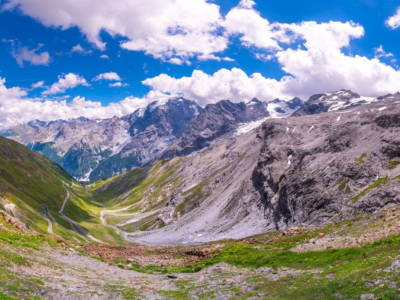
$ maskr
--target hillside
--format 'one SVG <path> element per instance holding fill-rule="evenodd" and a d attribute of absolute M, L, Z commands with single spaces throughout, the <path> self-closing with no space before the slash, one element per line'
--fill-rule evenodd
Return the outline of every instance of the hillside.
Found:
<path fill-rule="evenodd" d="M 111 229 L 103 228 L 99 220 L 98 214 L 99 208 L 98 204 L 92 201 L 90 196 L 83 187 L 77 184 L 63 169 L 40 154 L 36 153 L 13 141 L 0 137 L 0 207 L 6 210 L 11 216 L 15 218 L 22 227 L 44 233 L 45 232 L 68 239 L 82 240 L 93 239 L 98 240 L 93 236 L 114 240 L 112 235 L 117 236 Z"/>

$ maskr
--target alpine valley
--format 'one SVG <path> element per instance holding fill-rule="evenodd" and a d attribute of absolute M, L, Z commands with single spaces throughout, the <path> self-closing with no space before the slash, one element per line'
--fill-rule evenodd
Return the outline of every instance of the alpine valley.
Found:
<path fill-rule="evenodd" d="M 346 89 L 312 96 L 306 102 L 299 99 L 264 101 L 253 99 L 240 103 L 224 100 L 202 107 L 193 101 L 181 98 L 157 101 L 122 118 L 60 120 L 48 122 L 38 120 L 10 128 L 2 133 L 0 146 L 0 299 L 335 299 L 398 299 L 400 286 L 400 93 L 375 98 L 363 97 Z"/>

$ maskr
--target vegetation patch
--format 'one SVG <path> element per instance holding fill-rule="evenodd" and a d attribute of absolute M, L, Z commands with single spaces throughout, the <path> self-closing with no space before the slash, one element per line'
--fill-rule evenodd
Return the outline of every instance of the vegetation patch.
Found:
<path fill-rule="evenodd" d="M 351 190 L 348 184 L 349 182 L 348 180 L 344 180 L 339 182 L 334 186 L 337 186 L 339 190 L 345 193 L 351 193 Z"/>
<path fill-rule="evenodd" d="M 366 156 L 367 158 L 367 153 L 362 153 L 359 157 L 355 159 L 356 163 L 359 164 L 364 164 L 365 162 Z"/>
<path fill-rule="evenodd" d="M 358 194 L 351 199 L 355 202 L 359 200 L 369 193 L 371 190 L 379 188 L 383 185 L 387 183 L 389 181 L 389 177 L 387 176 L 379 178 L 376 181 L 363 190 Z"/>
<path fill-rule="evenodd" d="M 397 168 L 398 165 L 400 165 L 400 160 L 392 159 L 394 160 L 390 160 L 388 163 L 388 164 L 387 168 L 390 170 L 394 170 L 393 169 Z"/>
<path fill-rule="evenodd" d="M 187 209 L 190 207 L 191 208 L 195 207 L 198 202 L 202 199 L 204 198 L 205 194 L 203 190 L 209 183 L 208 181 L 205 181 L 186 191 L 182 193 L 185 197 L 182 203 L 181 203 L 177 206 L 177 210 L 181 216 L 182 215 L 186 213 L 187 213 Z"/>
<path fill-rule="evenodd" d="M 106 285 L 105 290 L 109 292 L 115 293 L 120 295 L 125 299 L 130 299 L 135 300 L 144 299 L 144 298 L 140 292 L 136 288 L 128 287 L 120 285 Z"/>

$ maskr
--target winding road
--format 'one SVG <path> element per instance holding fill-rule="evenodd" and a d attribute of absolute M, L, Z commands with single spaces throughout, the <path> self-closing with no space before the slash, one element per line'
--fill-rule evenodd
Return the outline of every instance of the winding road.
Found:
<path fill-rule="evenodd" d="M 65 216 L 63 212 L 67 203 L 70 198 L 70 193 L 68 185 L 64 183 L 65 189 L 67 193 L 65 197 L 61 207 L 59 211 L 60 218 L 61 218 L 70 224 L 72 230 L 79 234 L 80 236 L 89 238 L 90 239 L 98 243 L 103 243 L 102 241 L 96 238 L 92 235 L 91 235 L 89 231 L 80 225 L 70 218 L 66 216 Z"/>

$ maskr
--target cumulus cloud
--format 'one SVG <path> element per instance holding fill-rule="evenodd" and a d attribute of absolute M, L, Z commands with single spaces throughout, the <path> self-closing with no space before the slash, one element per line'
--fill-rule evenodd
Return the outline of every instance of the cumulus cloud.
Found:
<path fill-rule="evenodd" d="M 262 18 L 256 10 L 252 9 L 254 2 L 247 0 L 240 2 L 239 6 L 230 10 L 226 16 L 223 24 L 226 30 L 229 35 L 239 35 L 243 45 L 248 46 L 253 46 L 272 50 L 280 48 L 276 38 L 278 38 L 276 30 L 273 25 L 266 19 Z"/>
<path fill-rule="evenodd" d="M 249 75 L 242 70 L 234 68 L 230 70 L 222 69 L 210 75 L 200 71 L 194 71 L 190 77 L 174 78 L 164 73 L 142 82 L 157 91 L 172 94 L 181 94 L 186 97 L 198 100 L 202 104 L 210 103 L 223 99 L 230 99 L 236 101 L 248 100 L 255 97 L 265 100 L 271 100 L 277 97 L 281 97 L 286 99 L 296 96 L 306 98 L 315 93 L 344 89 L 350 89 L 366 96 L 375 96 L 399 91 L 400 72 L 376 58 L 347 54 L 344 50 L 350 47 L 351 40 L 363 37 L 365 33 L 364 29 L 361 25 L 351 22 L 329 22 L 319 23 L 312 21 L 291 24 L 279 23 L 271 23 L 260 16 L 258 12 L 253 9 L 253 4 L 243 0 L 238 7 L 233 8 L 227 15 L 225 26 L 232 32 L 240 33 L 240 38 L 243 44 L 267 51 L 255 56 L 263 60 L 275 59 L 280 66 L 287 74 L 279 80 L 265 77 L 257 73 Z M 390 56 L 381 47 L 376 50 L 378 55 Z"/>
<path fill-rule="evenodd" d="M 156 77 L 144 80 L 143 84 L 150 86 L 153 90 L 173 96 L 180 95 L 190 99 L 196 100 L 202 105 L 215 102 L 224 99 L 228 99 L 234 101 L 247 101 L 254 97 L 267 100 L 271 100 L 276 97 L 283 96 L 281 90 L 281 86 L 280 82 L 274 79 L 266 78 L 259 73 L 255 73 L 249 76 L 242 70 L 234 67 L 232 70 L 222 69 L 210 75 L 198 70 L 193 71 L 192 75 L 188 77 L 174 78 L 166 74 L 162 74 Z"/>
<path fill-rule="evenodd" d="M 39 52 L 39 49 L 32 49 L 32 50 L 26 47 L 19 47 L 21 48 L 14 49 L 12 53 L 13 56 L 16 60 L 19 66 L 23 67 L 24 63 L 24 62 L 28 62 L 33 65 L 48 65 L 50 61 L 50 55 L 49 53 L 45 51 L 43 52 Z"/>
<path fill-rule="evenodd" d="M 198 70 L 194 71 L 190 77 L 174 78 L 166 74 L 145 80 L 143 83 L 160 92 L 172 94 L 181 94 L 189 98 L 198 100 L 202 104 L 210 103 L 224 99 L 230 99 L 234 101 L 248 100 L 254 97 L 265 100 L 270 100 L 279 97 L 287 99 L 296 96 L 306 98 L 315 93 L 341 89 L 350 89 L 367 96 L 375 96 L 399 91 L 400 72 L 376 59 L 371 59 L 357 55 L 353 56 L 344 54 L 342 49 L 349 46 L 352 38 L 359 38 L 363 36 L 364 30 L 360 25 L 349 22 L 345 23 L 337 22 L 320 23 L 312 22 L 304 22 L 297 24 L 281 24 L 282 29 L 290 34 L 291 43 L 303 46 L 301 47 L 281 49 L 274 52 L 273 56 L 288 75 L 278 80 L 267 78 L 258 73 L 247 75 L 243 70 L 235 68 L 230 70 L 222 69 L 210 75 Z"/>
<path fill-rule="evenodd" d="M 386 21 L 387 26 L 388 26 L 393 29 L 396 29 L 400 27 L 400 7 L 399 7 L 394 15 L 388 18 Z"/>
<path fill-rule="evenodd" d="M 67 90 L 78 86 L 88 86 L 86 79 L 81 76 L 77 74 L 71 73 L 69 73 L 59 77 L 58 81 L 53 84 L 41 94 L 46 95 L 51 95 L 56 94 L 63 93 Z"/>
<path fill-rule="evenodd" d="M 375 53 L 375 57 L 379 59 L 380 58 L 389 58 L 394 57 L 394 54 L 386 51 L 381 44 L 380 46 L 374 49 Z"/>
<path fill-rule="evenodd" d="M 44 81 L 39 81 L 35 83 L 34 83 L 31 85 L 32 89 L 35 89 L 43 87 L 45 83 Z"/>
<path fill-rule="evenodd" d="M 109 81 L 121 81 L 121 79 L 119 75 L 115 72 L 107 72 L 99 74 L 94 78 L 94 81 L 106 80 Z"/>
<path fill-rule="evenodd" d="M 254 5 L 255 7 L 255 1 L 251 0 L 241 0 L 239 4 L 239 7 L 248 9 L 253 8 Z"/>
<path fill-rule="evenodd" d="M 118 82 L 110 83 L 109 86 L 112 87 L 123 87 L 127 86 L 127 84 L 120 81 L 116 81 Z"/>
<path fill-rule="evenodd" d="M 71 53 L 77 53 L 85 55 L 91 54 L 92 52 L 93 51 L 84 48 L 79 44 L 77 44 L 71 48 Z"/>
<path fill-rule="evenodd" d="M 128 39 L 120 45 L 126 49 L 136 51 L 143 51 L 155 57 L 167 60 L 174 57 L 192 57 L 202 54 L 211 54 L 223 51 L 227 46 L 227 37 L 216 33 L 220 27 L 221 17 L 218 5 L 210 3 L 206 0 L 147 0 L 145 4 L 140 0 L 122 0 L 111 2 L 107 0 L 64 1 L 44 0 L 11 0 L 5 4 L 4 9 L 11 9 L 18 8 L 25 14 L 38 20 L 47 26 L 53 26 L 67 29 L 76 26 L 85 34 L 87 38 L 101 49 L 105 49 L 105 43 L 101 40 L 100 32 L 104 31 L 113 36 L 118 34 Z"/>
<path fill-rule="evenodd" d="M 99 102 L 89 100 L 83 97 L 75 97 L 71 102 L 65 99 L 57 100 L 46 98 L 29 98 L 26 91 L 18 87 L 7 87 L 5 78 L 0 78 L 0 130 L 4 130 L 10 127 L 37 119 L 48 121 L 60 119 L 66 120 L 79 117 L 96 118 L 94 119 L 109 118 L 115 116 L 122 116 L 133 112 L 139 108 L 144 107 L 154 100 L 166 98 L 167 96 L 157 92 L 151 92 L 144 98 L 128 97 L 118 102 L 103 105 Z"/>

